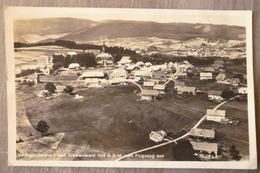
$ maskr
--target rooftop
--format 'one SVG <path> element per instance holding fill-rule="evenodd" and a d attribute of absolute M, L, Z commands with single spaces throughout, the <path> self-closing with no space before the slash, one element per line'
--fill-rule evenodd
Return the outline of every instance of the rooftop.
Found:
<path fill-rule="evenodd" d="M 218 150 L 218 145 L 219 144 L 215 143 L 199 142 L 191 141 L 192 146 L 194 150 L 204 151 L 211 152 L 217 152 Z"/>
<path fill-rule="evenodd" d="M 215 131 L 213 130 L 206 129 L 192 128 L 189 133 L 189 135 L 194 136 L 201 137 L 214 138 L 215 136 Z"/>
<path fill-rule="evenodd" d="M 207 109 L 206 115 L 207 113 L 207 115 L 216 116 L 221 116 L 225 117 L 225 110 L 221 110 Z"/>
<path fill-rule="evenodd" d="M 152 96 L 158 96 L 159 94 L 157 90 L 147 90 L 145 89 L 141 91 L 141 95 Z"/>

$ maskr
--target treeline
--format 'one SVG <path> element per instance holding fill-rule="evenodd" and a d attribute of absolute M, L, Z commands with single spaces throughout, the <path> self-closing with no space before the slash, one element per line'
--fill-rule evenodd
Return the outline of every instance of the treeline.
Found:
<path fill-rule="evenodd" d="M 28 47 L 41 46 L 60 46 L 71 49 L 82 50 L 93 49 L 100 50 L 102 49 L 102 45 L 84 44 L 77 44 L 77 43 L 73 41 L 63 40 L 57 40 L 53 42 L 47 42 L 33 43 L 27 44 L 28 43 L 15 42 L 14 44 L 14 48 Z M 119 55 L 136 55 L 136 52 L 132 50 L 121 47 L 116 46 L 110 47 L 105 46 L 106 53 L 110 53 L 111 54 L 115 57 Z"/>
<path fill-rule="evenodd" d="M 82 67 L 93 67 L 97 66 L 95 59 L 95 58 L 94 54 L 88 53 L 82 53 L 84 54 L 79 54 L 71 56 L 69 55 L 65 56 L 61 55 L 53 55 L 53 69 L 55 70 L 59 68 L 59 67 L 63 67 L 68 68 L 69 64 L 73 63 L 77 63 Z"/>

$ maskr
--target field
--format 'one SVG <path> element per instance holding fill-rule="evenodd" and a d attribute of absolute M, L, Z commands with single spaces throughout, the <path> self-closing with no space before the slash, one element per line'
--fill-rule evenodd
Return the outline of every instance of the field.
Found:
<path fill-rule="evenodd" d="M 213 108 L 219 103 L 208 101 L 205 92 L 195 96 L 177 96 L 175 92 L 171 92 L 161 96 L 159 100 L 150 102 L 148 101 L 138 101 L 140 97 L 135 91 L 139 89 L 135 85 L 121 86 L 113 86 L 105 88 L 89 88 L 77 89 L 77 93 L 85 98 L 75 100 L 73 95 L 62 94 L 51 100 L 36 97 L 37 92 L 44 88 L 43 83 L 33 87 L 25 86 L 20 86 L 17 91 L 17 105 L 25 105 L 17 107 L 17 115 L 26 114 L 23 118 L 18 119 L 17 130 L 18 138 L 27 139 L 26 142 L 18 144 L 20 152 L 25 152 L 26 145 L 31 146 L 33 142 L 35 147 L 42 149 L 33 151 L 36 152 L 46 153 L 46 151 L 53 153 L 101 154 L 109 155 L 111 153 L 116 155 L 109 157 L 83 157 L 75 156 L 71 158 L 63 157 L 58 159 L 65 160 L 110 160 L 137 150 L 157 144 L 149 139 L 149 134 L 151 131 L 164 130 L 173 138 L 177 137 L 186 132 L 203 116 L 208 108 Z M 230 127 L 224 127 L 222 132 L 219 124 L 215 124 L 216 127 L 206 123 L 202 125 L 210 129 L 215 128 L 219 134 L 227 137 L 219 139 L 222 143 L 233 143 L 244 155 L 248 155 L 248 136 L 247 131 L 242 131 L 247 125 L 247 117 L 245 114 L 239 126 L 236 133 L 227 134 Z M 40 120 L 46 121 L 50 127 L 48 131 L 48 136 L 41 138 L 39 133 L 30 126 L 30 122 L 34 128 Z M 160 149 L 149 151 L 148 153 L 164 154 L 170 152 L 176 152 L 174 144 Z M 229 114 L 235 115 L 241 118 L 241 111 L 236 109 L 237 103 L 241 108 L 245 108 L 245 103 L 236 102 L 232 102 L 232 110 Z M 162 158 L 157 160 L 167 160 L 184 159 L 182 158 L 176 158 L 171 154 L 167 154 Z M 243 139 L 239 138 L 238 134 L 243 134 Z M 30 135 L 32 139 L 37 138 L 34 142 L 29 139 Z M 27 124 L 23 122 L 28 118 Z M 53 150 L 53 145 L 57 145 Z M 53 159 L 51 156 L 48 160 Z M 54 136 L 58 134 L 58 138 Z M 43 159 L 39 156 L 38 159 Z"/>
<path fill-rule="evenodd" d="M 39 57 L 42 55 L 46 55 L 50 56 L 54 54 L 55 53 L 63 53 L 66 55 L 68 52 L 75 51 L 75 50 L 70 49 L 58 46 L 35 46 L 37 47 L 32 47 L 16 48 L 16 51 L 14 52 L 15 60 L 15 64 L 16 66 L 20 66 L 26 64 L 33 64 L 33 60 L 38 60 L 38 56 Z M 81 50 L 76 50 L 79 51 Z"/>

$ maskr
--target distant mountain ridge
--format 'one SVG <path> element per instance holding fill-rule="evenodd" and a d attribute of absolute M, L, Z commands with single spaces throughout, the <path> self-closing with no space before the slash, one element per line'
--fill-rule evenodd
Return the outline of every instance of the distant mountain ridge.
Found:
<path fill-rule="evenodd" d="M 84 19 L 66 18 L 52 18 L 48 19 L 43 19 L 23 20 L 15 21 L 14 25 L 15 41 L 28 43 L 30 39 L 26 39 L 26 34 L 32 36 L 32 34 L 39 35 L 42 40 L 37 41 L 52 41 L 58 39 L 80 42 L 84 42 L 96 40 L 100 40 L 116 38 L 146 37 L 153 37 L 171 39 L 184 41 L 198 37 L 210 40 L 217 40 L 221 39 L 230 40 L 244 40 L 245 32 L 245 27 L 224 25 L 200 24 L 176 23 L 160 23 L 154 22 L 132 21 L 124 21 L 116 20 L 100 21 L 98 22 Z M 48 35 L 55 35 L 58 37 L 48 37 Z"/>

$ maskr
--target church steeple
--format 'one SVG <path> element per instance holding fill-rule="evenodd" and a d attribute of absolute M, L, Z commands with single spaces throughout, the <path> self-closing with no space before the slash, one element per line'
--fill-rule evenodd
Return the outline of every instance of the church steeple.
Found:
<path fill-rule="evenodd" d="M 105 53 L 105 42 L 103 40 L 103 44 L 101 52 L 104 53 Z"/>

